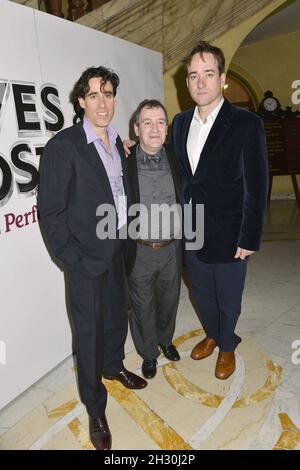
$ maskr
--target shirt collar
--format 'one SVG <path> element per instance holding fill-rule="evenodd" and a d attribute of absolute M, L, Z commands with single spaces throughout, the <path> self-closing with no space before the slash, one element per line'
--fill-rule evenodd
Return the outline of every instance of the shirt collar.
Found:
<path fill-rule="evenodd" d="M 141 148 L 140 144 L 138 144 L 137 147 L 137 151 L 138 155 L 142 158 L 145 156 L 152 158 L 152 157 L 154 158 L 158 157 L 161 158 L 165 156 L 165 150 L 163 145 L 160 149 L 156 154 L 152 155 L 151 155 L 146 152 Z"/>
<path fill-rule="evenodd" d="M 101 137 L 99 137 L 95 130 L 90 123 L 88 119 L 84 116 L 83 121 L 83 128 L 85 132 L 87 140 L 88 145 L 92 142 L 99 141 L 103 142 L 102 141 Z M 107 129 L 108 136 L 111 142 L 115 144 L 117 137 L 117 131 L 110 125 L 108 125 L 106 131 Z"/>
<path fill-rule="evenodd" d="M 207 117 L 207 121 L 205 122 L 209 122 L 209 121 L 213 123 L 215 120 L 224 102 L 224 98 L 222 97 L 219 103 Z M 195 118 L 199 123 L 204 124 L 199 114 L 198 108 L 196 105 L 194 112 L 193 119 Z"/>

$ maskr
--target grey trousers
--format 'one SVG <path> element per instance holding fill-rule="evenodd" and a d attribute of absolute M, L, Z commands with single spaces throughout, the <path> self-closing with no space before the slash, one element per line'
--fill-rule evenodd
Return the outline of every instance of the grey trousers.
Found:
<path fill-rule="evenodd" d="M 138 354 L 144 359 L 154 359 L 158 357 L 160 353 L 157 345 L 162 345 L 167 346 L 171 344 L 175 328 L 176 317 L 179 299 L 181 280 L 182 258 L 181 240 L 176 240 L 169 245 L 159 249 L 154 249 L 150 247 L 138 244 L 135 264 L 132 272 L 129 277 L 129 296 L 131 309 L 129 319 L 130 326 L 133 339 Z"/>

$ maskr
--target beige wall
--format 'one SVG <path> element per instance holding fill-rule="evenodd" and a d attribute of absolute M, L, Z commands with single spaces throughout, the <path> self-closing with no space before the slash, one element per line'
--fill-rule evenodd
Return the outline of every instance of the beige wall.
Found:
<path fill-rule="evenodd" d="M 230 63 L 232 58 L 243 40 L 255 27 L 259 23 L 267 16 L 275 10 L 287 0 L 277 0 L 249 18 L 237 26 L 231 29 L 227 32 L 221 35 L 214 41 L 212 43 L 223 49 L 228 66 Z M 170 119 L 172 119 L 176 113 L 191 106 L 192 102 L 190 100 L 186 91 L 185 79 L 185 75 L 179 63 L 178 65 L 164 74 L 165 103 L 169 114 Z"/>
<path fill-rule="evenodd" d="M 263 92 L 270 89 L 279 100 L 282 107 L 291 106 L 294 110 L 300 109 L 300 105 L 294 106 L 291 100 L 291 95 L 293 91 L 291 85 L 294 80 L 300 80 L 300 65 L 299 56 L 300 30 L 299 32 L 279 37 L 242 47 L 237 52 L 233 59 L 234 67 L 238 65 L 240 72 L 243 68 L 249 76 L 250 74 L 260 86 Z M 293 188 L 291 180 L 289 176 L 274 177 L 273 189 L 272 193 L 282 194 L 293 193 Z"/>
<path fill-rule="evenodd" d="M 291 85 L 292 81 L 300 79 L 300 66 L 299 55 L 300 31 L 295 33 L 264 41 L 239 48 L 240 43 L 257 24 L 273 10 L 284 1 L 280 1 L 268 7 L 218 38 L 213 43 L 224 50 L 228 67 L 237 72 L 250 84 L 258 99 L 262 99 L 264 91 L 271 89 L 283 107 L 292 106 L 291 97 L 292 92 Z M 188 108 L 193 104 L 190 99 L 186 90 L 185 75 L 181 68 L 176 67 L 164 75 L 165 103 L 171 120 L 176 113 Z M 293 187 L 289 176 L 274 177 L 272 193 L 281 195 L 293 193 Z M 298 106 L 293 106 L 294 110 Z"/>
<path fill-rule="evenodd" d="M 299 56 L 300 30 L 299 32 L 255 43 L 239 48 L 232 61 L 234 65 L 237 65 L 242 68 L 258 82 L 263 91 L 272 90 L 274 95 L 278 98 L 283 108 L 290 106 L 295 110 L 300 107 L 292 104 L 291 95 L 294 90 L 290 87 L 294 80 L 300 80 L 300 63 Z"/>

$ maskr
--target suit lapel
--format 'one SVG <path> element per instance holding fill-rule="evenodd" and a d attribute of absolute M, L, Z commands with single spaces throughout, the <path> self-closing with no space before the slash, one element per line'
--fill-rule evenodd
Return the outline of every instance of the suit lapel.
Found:
<path fill-rule="evenodd" d="M 166 143 L 164 146 L 166 153 L 167 157 L 170 167 L 173 179 L 175 189 L 176 197 L 177 201 L 180 201 L 179 186 L 178 176 L 178 172 L 176 169 L 175 164 L 176 166 L 175 156 L 171 151 L 169 146 Z"/>
<path fill-rule="evenodd" d="M 110 203 L 114 204 L 114 200 L 110 184 L 105 167 L 93 143 L 90 143 L 89 145 L 88 143 L 87 154 L 90 161 L 93 165 L 100 182 L 102 188 L 105 192 Z"/>
<path fill-rule="evenodd" d="M 182 130 L 183 134 L 181 140 L 183 144 L 184 148 L 181 150 L 183 151 L 178 154 L 183 156 L 182 159 L 182 164 L 184 167 L 186 171 L 189 176 L 192 176 L 192 172 L 188 156 L 187 149 L 187 142 L 190 125 L 193 117 L 194 111 L 195 108 L 192 108 L 186 115 L 182 126 Z"/>
<path fill-rule="evenodd" d="M 231 125 L 232 119 L 232 105 L 225 99 L 224 102 L 217 116 L 208 136 L 200 156 L 196 170 L 195 175 L 199 170 L 201 174 L 206 163 L 215 150 L 221 143 L 224 137 Z"/>
<path fill-rule="evenodd" d="M 83 148 L 84 153 L 86 156 L 88 161 L 95 171 L 95 175 L 98 177 L 100 185 L 105 192 L 107 196 L 107 202 L 114 204 L 114 200 L 106 170 L 102 161 L 95 147 L 93 142 L 87 144 L 86 136 L 83 127 L 80 122 L 80 141 Z"/>
<path fill-rule="evenodd" d="M 140 202 L 140 194 L 139 187 L 138 172 L 137 163 L 136 150 L 137 146 L 135 144 L 135 146 L 131 148 L 131 154 L 129 157 L 129 171 L 130 173 L 129 178 L 131 182 L 131 187 L 134 193 L 134 200 Z"/>
<path fill-rule="evenodd" d="M 128 164 L 123 146 L 123 144 L 119 136 L 117 136 L 116 145 L 118 152 L 120 156 L 122 169 L 123 177 L 123 183 L 126 196 L 127 194 L 128 196 L 129 187 L 129 183 L 128 178 L 129 180 L 128 171 Z"/>

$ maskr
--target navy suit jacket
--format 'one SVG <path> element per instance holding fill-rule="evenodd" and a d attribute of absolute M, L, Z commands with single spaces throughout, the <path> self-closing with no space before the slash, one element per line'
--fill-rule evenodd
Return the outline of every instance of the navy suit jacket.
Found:
<path fill-rule="evenodd" d="M 194 112 L 194 108 L 176 115 L 172 125 L 171 140 L 178 160 L 181 173 L 183 202 L 187 204 L 192 201 L 193 209 L 196 204 L 204 204 L 204 245 L 196 254 L 202 261 L 210 263 L 235 261 L 234 255 L 238 246 L 246 249 L 255 251 L 259 249 L 262 232 L 264 213 L 267 199 L 268 177 L 267 152 L 265 134 L 262 120 L 255 114 L 231 104 L 225 99 L 210 132 L 200 156 L 199 163 L 193 176 L 187 153 L 187 140 L 189 129 Z"/>
<path fill-rule="evenodd" d="M 88 144 L 82 124 L 81 122 L 60 132 L 49 140 L 44 150 L 40 167 L 40 179 L 38 199 L 38 205 L 41 229 L 46 242 L 57 263 L 63 269 L 69 269 L 74 267 L 90 278 L 96 277 L 107 270 L 114 252 L 115 240 L 109 239 L 100 240 L 96 234 L 96 227 L 101 218 L 95 215 L 97 208 L 100 204 L 107 203 L 114 206 L 114 200 L 107 174 L 100 157 L 93 143 Z M 116 143 L 121 158 L 125 193 L 128 194 L 128 179 L 127 162 L 121 140 L 118 135 Z"/>

